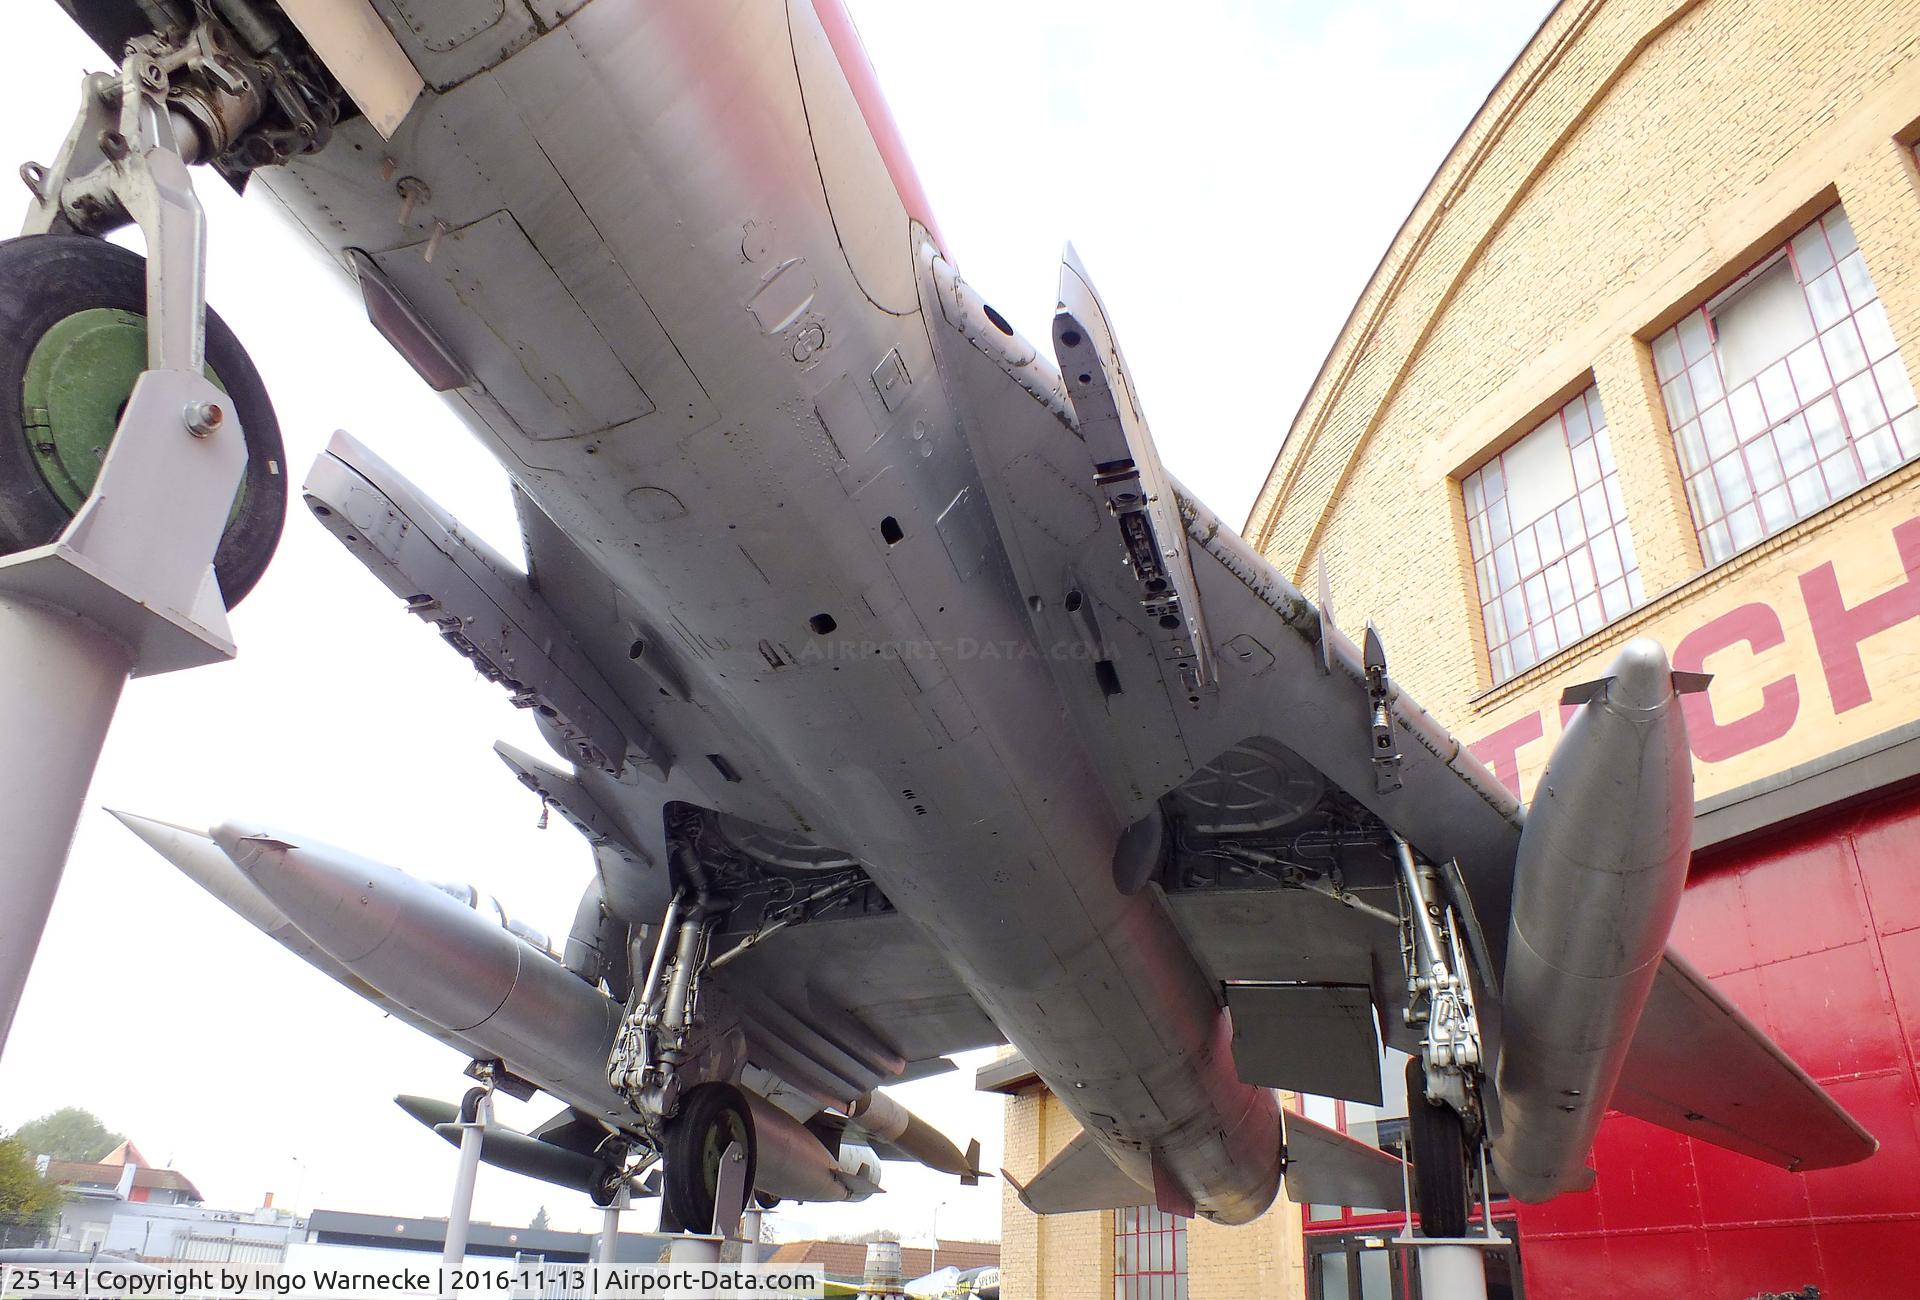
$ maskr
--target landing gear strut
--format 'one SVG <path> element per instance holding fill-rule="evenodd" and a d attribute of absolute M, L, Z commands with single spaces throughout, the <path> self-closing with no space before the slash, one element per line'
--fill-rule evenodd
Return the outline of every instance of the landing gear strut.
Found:
<path fill-rule="evenodd" d="M 11 782 L 0 794 L 0 833 L 13 855 L 0 879 L 0 910 L 12 921 L 12 941 L 0 951 L 0 1041 L 3 1045 L 60 878 L 86 788 L 125 679 L 221 661 L 234 654 L 225 608 L 257 580 L 278 535 L 285 490 L 278 436 L 258 378 L 230 334 L 204 313 L 204 219 L 187 170 L 202 140 L 189 112 L 176 117 L 169 97 L 223 65 L 207 46 L 173 47 L 157 36 L 134 39 L 118 74 L 85 77 L 79 111 L 54 164 L 20 169 L 34 199 L 19 239 L 0 252 L 0 591 L 0 766 Z M 149 254 L 146 263 L 92 239 L 129 222 L 139 227 Z M 258 111 L 242 96 L 217 105 L 221 120 L 241 130 Z M 217 348 L 209 378 L 208 335 Z"/>
<path fill-rule="evenodd" d="M 1408 1063 L 1409 1154 L 1423 1235 L 1432 1238 L 1460 1238 L 1466 1234 L 1473 1198 L 1471 1170 L 1486 1135 L 1480 1103 L 1482 1042 L 1463 935 L 1468 927 L 1456 913 L 1436 872 L 1416 861 L 1411 847 L 1397 835 L 1393 841 L 1401 870 L 1405 922 L 1403 943 L 1409 988 L 1408 1023 L 1425 1027 L 1421 1053 Z"/>

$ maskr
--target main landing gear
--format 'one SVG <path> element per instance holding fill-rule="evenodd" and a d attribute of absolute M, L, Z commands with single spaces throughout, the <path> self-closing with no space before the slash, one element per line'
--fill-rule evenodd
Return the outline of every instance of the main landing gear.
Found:
<path fill-rule="evenodd" d="M 694 1041 L 714 920 L 692 838 L 677 838 L 671 857 L 687 888 L 675 895 L 663 919 L 646 976 L 630 1002 L 608 1063 L 608 1082 L 629 1101 L 663 1157 L 662 1224 L 665 1230 L 724 1236 L 730 1234 L 753 1193 L 758 1149 L 753 1114 L 744 1091 L 728 1080 L 738 1073 L 726 1059 L 716 1060 Z"/>
<path fill-rule="evenodd" d="M 1453 900 L 1437 869 L 1417 861 L 1409 844 L 1395 836 L 1403 896 L 1403 951 L 1408 978 L 1407 1024 L 1425 1028 L 1420 1054 L 1408 1062 L 1409 1158 L 1422 1232 L 1428 1238 L 1465 1237 L 1474 1201 L 1473 1173 L 1487 1168 L 1482 1154 L 1486 1136 L 1481 1099 L 1482 1041 L 1468 965 L 1469 921 Z"/>
<path fill-rule="evenodd" d="M 752 1115 L 743 1091 L 730 1083 L 711 1082 L 698 1085 L 684 1094 L 678 1113 L 664 1125 L 665 1140 L 662 1219 L 662 1230 L 713 1231 L 724 1182 L 750 1192 L 754 1182 L 756 1146 Z M 737 1217 L 738 1207 L 726 1205 L 727 1217 Z M 729 1180 L 729 1160 L 741 1165 Z"/>

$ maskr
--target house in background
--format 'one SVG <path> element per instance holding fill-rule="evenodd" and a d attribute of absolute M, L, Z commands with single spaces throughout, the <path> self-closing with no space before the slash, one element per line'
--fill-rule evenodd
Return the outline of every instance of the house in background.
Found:
<path fill-rule="evenodd" d="M 58 1249 L 108 1253 L 156 1261 L 199 1260 L 270 1264 L 284 1261 L 287 1244 L 303 1227 L 291 1214 L 273 1207 L 270 1193 L 262 1207 L 245 1212 L 204 1208 L 199 1188 L 181 1171 L 153 1166 L 132 1142 L 124 1142 L 96 1163 L 39 1159 L 40 1172 L 64 1192 L 66 1199 L 48 1245 Z"/>

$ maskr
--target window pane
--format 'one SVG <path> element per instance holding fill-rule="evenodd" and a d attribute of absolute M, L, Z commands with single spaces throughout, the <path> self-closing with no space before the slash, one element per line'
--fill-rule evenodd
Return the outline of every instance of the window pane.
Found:
<path fill-rule="evenodd" d="M 1920 420 L 1899 423 L 1914 407 L 1914 392 L 1846 215 L 1836 206 L 1800 232 L 1707 308 L 1711 332 L 1691 325 L 1702 313 L 1692 313 L 1653 344 L 1657 369 L 1703 552 L 1715 563 L 1805 517 L 1920 453 Z M 1595 556 L 1605 606 L 1610 576 Z M 1626 565 L 1627 591 L 1638 590 L 1638 573 Z"/>
<path fill-rule="evenodd" d="M 1711 349 L 1706 317 L 1703 312 L 1692 312 L 1676 326 L 1683 359 L 1689 363 L 1710 354 Z"/>
<path fill-rule="evenodd" d="M 1766 366 L 1813 337 L 1814 324 L 1807 297 L 1795 277 L 1790 262 L 1783 257 L 1752 278 L 1713 310 L 1714 333 L 1727 387 L 1736 387 L 1754 378 Z"/>
<path fill-rule="evenodd" d="M 1854 317 L 1869 356 L 1876 360 L 1895 352 L 1895 341 L 1886 317 L 1884 306 L 1876 300 L 1859 310 Z"/>
<path fill-rule="evenodd" d="M 1822 345 L 1829 368 L 1835 380 L 1843 380 L 1857 373 L 1866 367 L 1868 359 L 1856 327 L 1850 320 L 1844 320 L 1822 336 Z"/>
<path fill-rule="evenodd" d="M 1738 389 L 1731 395 L 1727 408 L 1730 412 L 1737 432 L 1741 438 L 1749 438 L 1763 431 L 1768 426 L 1757 386 L 1747 385 Z"/>
<path fill-rule="evenodd" d="M 1849 429 L 1863 433 L 1887 421 L 1887 416 L 1880 403 L 1877 387 L 1870 374 L 1862 374 L 1841 385 L 1839 394 Z"/>
<path fill-rule="evenodd" d="M 1597 629 L 1577 612 L 1578 599 L 1595 591 L 1595 560 L 1588 554 L 1592 539 L 1624 529 L 1624 512 L 1597 391 L 1589 387 L 1463 481 L 1463 501 L 1483 503 L 1488 523 L 1482 528 L 1469 516 L 1469 538 L 1495 680 L 1502 680 Z M 1693 381 L 1680 371 L 1670 386 L 1690 395 Z M 1717 401 L 1717 425 L 1731 438 L 1731 421 Z M 1669 352 L 1681 346 L 1676 332 L 1664 348 Z M 1718 364 L 1705 355 L 1703 374 Z M 1698 447 L 1700 464 L 1707 463 L 1707 448 Z M 1718 385 L 1711 373 L 1703 382 Z"/>
<path fill-rule="evenodd" d="M 1830 270 L 1807 283 L 1807 294 L 1816 323 L 1823 329 L 1849 315 L 1849 305 L 1841 285 L 1839 272 Z"/>
<path fill-rule="evenodd" d="M 1394 1300 L 1391 1287 L 1389 1258 L 1387 1252 L 1381 1249 L 1370 1249 L 1359 1252 L 1361 1294 L 1364 1300 Z"/>
<path fill-rule="evenodd" d="M 1916 397 L 1904 367 L 1896 357 L 1881 362 L 1874 367 L 1874 374 L 1883 400 L 1888 409 L 1897 415 L 1913 408 L 1916 404 Z"/>
<path fill-rule="evenodd" d="M 1863 258 L 1856 250 L 1839 261 L 1839 272 L 1849 299 L 1856 308 L 1863 306 L 1877 296 L 1866 269 Z"/>
<path fill-rule="evenodd" d="M 1318 1272 L 1319 1294 L 1327 1300 L 1344 1300 L 1349 1294 L 1349 1277 L 1348 1258 L 1346 1254 L 1329 1252 L 1318 1256 Z"/>
<path fill-rule="evenodd" d="M 1857 242 L 1849 220 L 1842 209 L 1836 208 L 1823 215 L 1820 222 L 1825 231 L 1835 257 L 1843 258 L 1857 248 Z"/>
<path fill-rule="evenodd" d="M 1801 402 L 1808 402 L 1831 389 L 1833 382 L 1818 344 L 1809 342 L 1791 353 L 1788 358 L 1789 371 Z"/>
<path fill-rule="evenodd" d="M 1667 332 L 1655 340 L 1653 350 L 1657 377 L 1663 382 L 1672 378 L 1683 368 L 1677 328 Z"/>
<path fill-rule="evenodd" d="M 1856 441 L 1856 448 L 1861 458 L 1865 472 L 1869 478 L 1878 477 L 1901 463 L 1902 455 L 1891 428 L 1887 425 Z"/>
<path fill-rule="evenodd" d="M 1833 257 L 1828 248 L 1827 239 L 1820 223 L 1816 222 L 1804 230 L 1791 241 L 1796 261 L 1804 278 L 1816 277 L 1833 265 Z"/>

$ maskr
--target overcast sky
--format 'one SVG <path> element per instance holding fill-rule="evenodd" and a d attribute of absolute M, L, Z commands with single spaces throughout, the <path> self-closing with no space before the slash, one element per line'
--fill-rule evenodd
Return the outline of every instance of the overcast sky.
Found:
<path fill-rule="evenodd" d="M 463 1061 L 312 971 L 186 881 L 100 811 L 109 805 L 198 826 L 243 817 L 306 833 L 433 878 L 471 880 L 534 924 L 563 935 L 591 868 L 586 849 L 560 819 L 537 831 L 538 806 L 490 752 L 498 737 L 541 753 L 538 733 L 294 505 L 274 569 L 233 617 L 237 662 L 132 684 L 123 701 L 0 1073 L 0 1127 L 65 1104 L 83 1105 L 195 1180 L 214 1207 L 249 1208 L 271 1190 L 280 1204 L 420 1215 L 445 1214 L 454 1152 L 390 1104 L 399 1091 L 457 1098 Z M 1353 301 L 1443 155 L 1547 10 L 1542 0 L 1368 0 L 1345 4 L 919 3 L 852 0 L 853 12 L 949 243 L 970 280 L 1031 339 L 1048 329 L 1061 244 L 1074 240 L 1114 316 L 1162 454 L 1174 472 L 1230 522 L 1243 520 L 1286 428 Z M 478 445 L 366 325 L 356 296 L 301 236 L 202 174 L 211 232 L 209 298 L 251 349 L 275 402 L 296 484 L 335 427 L 349 429 L 503 552 L 519 554 L 504 478 Z M 28 158 L 50 162 L 75 106 L 79 74 L 104 62 L 48 0 L 14 0 L 0 61 L 0 179 Z M 997 1238 L 999 1184 L 969 1190 L 911 1165 L 887 1165 L 888 1193 L 860 1205 L 782 1208 L 773 1219 L 784 1237 L 892 1228 L 911 1241 L 927 1236 Z M 961 1074 L 896 1091 L 956 1139 L 981 1138 L 990 1170 L 999 1158 L 999 1101 L 970 1091 L 972 1057 Z M 480 1180 L 475 1217 L 521 1225 L 544 1203 L 558 1228 L 597 1226 L 583 1197 L 490 1170 Z M 501 1117 L 525 1127 L 553 1113 L 545 1097 L 528 1106 L 505 1099 Z M 651 1228 L 655 1210 L 641 1208 L 626 1226 Z"/>

